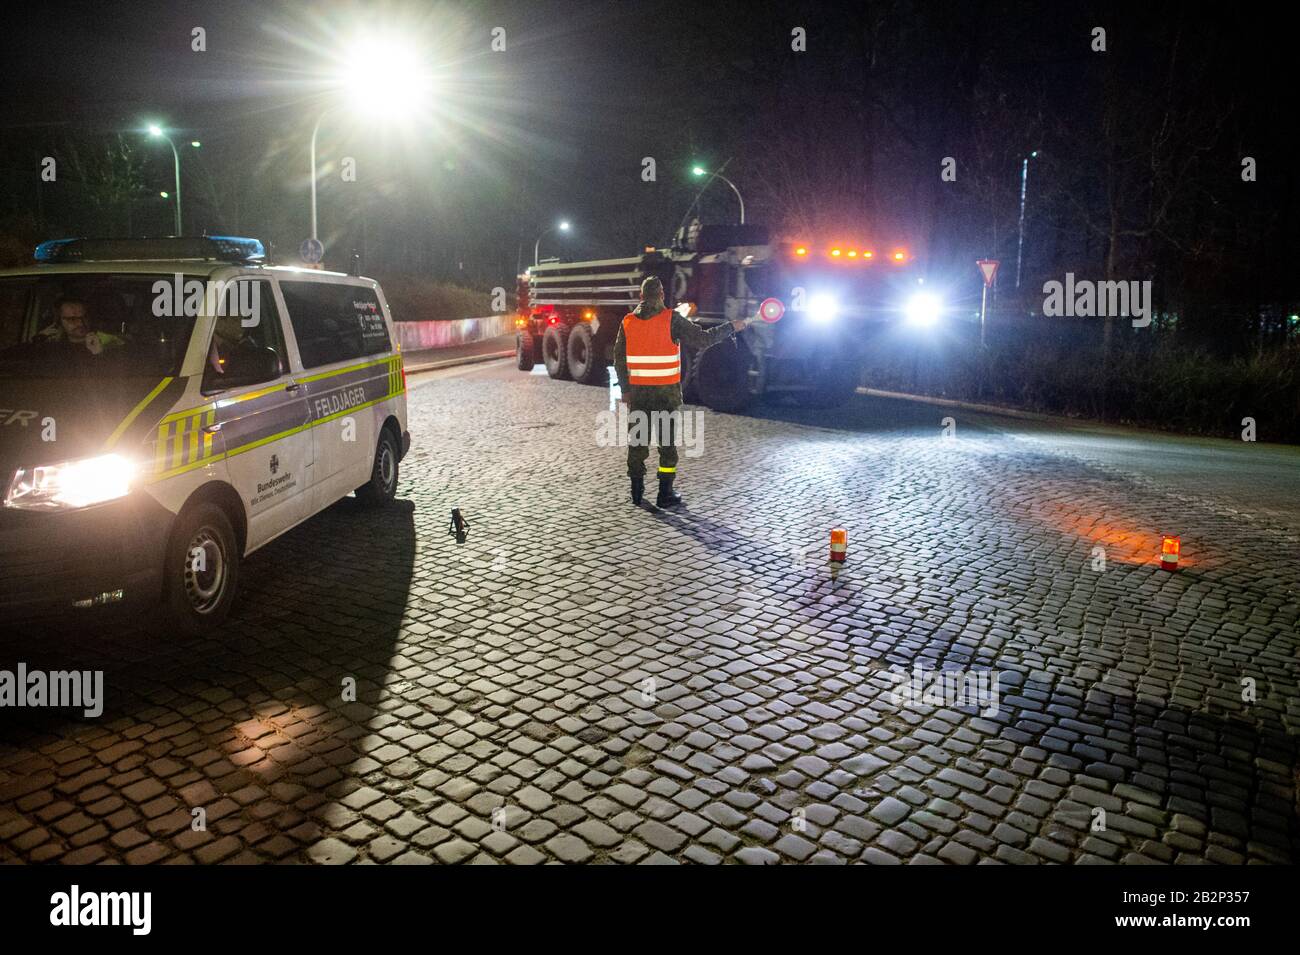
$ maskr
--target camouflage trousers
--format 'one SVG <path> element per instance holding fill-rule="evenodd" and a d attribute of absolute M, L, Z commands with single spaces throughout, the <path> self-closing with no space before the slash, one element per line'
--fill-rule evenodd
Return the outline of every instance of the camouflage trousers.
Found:
<path fill-rule="evenodd" d="M 658 474 L 663 475 L 675 474 L 679 456 L 676 442 L 681 420 L 671 412 L 680 412 L 682 405 L 680 385 L 659 386 L 630 386 L 626 397 L 628 408 L 628 431 L 627 464 L 628 475 L 632 477 L 644 476 L 651 446 L 658 446 Z"/>

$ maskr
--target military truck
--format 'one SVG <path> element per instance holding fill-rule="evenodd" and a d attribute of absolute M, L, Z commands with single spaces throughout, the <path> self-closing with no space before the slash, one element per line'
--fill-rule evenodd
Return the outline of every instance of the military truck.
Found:
<path fill-rule="evenodd" d="M 862 380 L 863 358 L 875 335 L 886 334 L 905 318 L 922 325 L 937 320 L 940 303 L 924 286 L 918 261 L 905 246 L 771 239 L 765 226 L 752 225 L 708 225 L 681 232 L 670 248 L 645 247 L 637 256 L 574 262 L 548 262 L 532 267 L 519 277 L 515 351 L 519 370 L 529 371 L 542 362 L 551 378 L 606 385 L 619 324 L 637 304 L 641 280 L 653 274 L 663 280 L 667 303 L 706 326 L 758 314 L 761 303 L 774 299 L 781 304 L 763 309 L 770 315 L 783 312 L 778 321 L 756 320 L 734 339 L 697 354 L 683 349 L 683 390 L 685 399 L 724 412 L 739 412 L 760 396 L 783 395 L 807 407 L 832 407 L 848 399 Z"/>

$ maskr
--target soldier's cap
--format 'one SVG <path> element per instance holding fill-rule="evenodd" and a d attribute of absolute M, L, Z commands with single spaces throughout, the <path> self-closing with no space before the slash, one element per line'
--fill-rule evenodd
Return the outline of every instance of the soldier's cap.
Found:
<path fill-rule="evenodd" d="M 649 276 L 642 282 L 640 290 L 640 297 L 644 300 L 651 300 L 663 298 L 664 294 L 664 289 L 662 281 L 656 276 Z"/>

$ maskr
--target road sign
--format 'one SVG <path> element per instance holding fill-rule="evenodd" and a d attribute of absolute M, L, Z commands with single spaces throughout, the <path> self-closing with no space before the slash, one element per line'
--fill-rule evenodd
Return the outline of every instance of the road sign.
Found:
<path fill-rule="evenodd" d="M 322 242 L 316 238 L 308 238 L 301 243 L 299 251 L 301 260 L 309 264 L 314 264 L 318 263 L 322 260 L 324 252 L 324 247 Z"/>
<path fill-rule="evenodd" d="M 774 323 L 780 320 L 784 313 L 784 305 L 779 299 L 773 298 L 767 298 L 760 304 L 758 312 L 760 318 L 769 323 Z"/>
<path fill-rule="evenodd" d="M 1000 264 L 1000 260 L 993 260 L 985 259 L 983 260 L 977 260 L 977 264 L 983 274 L 985 287 L 992 287 L 997 271 Z"/>

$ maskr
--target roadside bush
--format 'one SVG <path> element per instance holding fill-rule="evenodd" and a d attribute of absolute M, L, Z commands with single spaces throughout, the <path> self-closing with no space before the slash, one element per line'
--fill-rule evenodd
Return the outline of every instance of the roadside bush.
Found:
<path fill-rule="evenodd" d="M 1154 331 L 1149 336 L 1118 328 L 1108 364 L 1104 359 L 1100 324 L 1074 320 L 1052 321 L 1039 316 L 1029 320 L 1011 319 L 989 329 L 988 349 L 980 350 L 976 326 L 949 327 L 931 341 L 916 335 L 888 337 L 878 341 L 869 352 L 867 382 L 873 387 L 1002 405 L 1058 415 L 1092 418 L 1178 432 L 1240 438 L 1243 417 L 1255 418 L 1260 441 L 1300 443 L 1300 341 L 1230 358 L 1218 357 L 1207 350 L 1179 340 L 1175 333 Z"/>
<path fill-rule="evenodd" d="M 399 275 L 378 276 L 396 321 L 435 321 L 482 317 L 492 314 L 490 306 L 491 293 L 417 276 Z"/>

